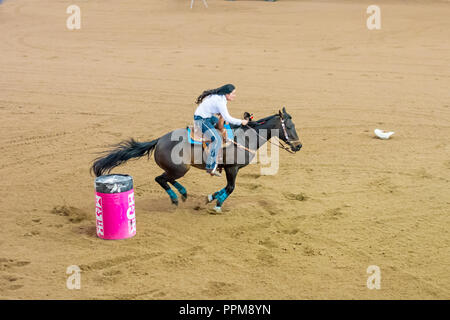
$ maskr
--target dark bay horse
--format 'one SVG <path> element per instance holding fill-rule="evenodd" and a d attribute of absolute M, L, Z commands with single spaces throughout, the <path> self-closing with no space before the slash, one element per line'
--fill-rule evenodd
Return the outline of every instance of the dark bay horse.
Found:
<path fill-rule="evenodd" d="M 189 170 L 191 166 L 205 170 L 205 153 L 201 145 L 189 143 L 187 135 L 187 129 L 177 129 L 149 142 L 138 142 L 133 139 L 119 143 L 103 157 L 95 159 L 91 169 L 97 176 L 108 173 L 114 168 L 130 159 L 141 157 L 145 155 L 150 156 L 153 150 L 155 161 L 165 172 L 154 180 L 168 193 L 173 204 L 178 205 L 178 197 L 168 184 L 173 185 L 181 195 L 184 202 L 187 198 L 187 191 L 177 180 L 185 175 Z M 224 202 L 234 189 L 236 179 L 239 169 L 249 164 L 253 159 L 257 150 L 274 136 L 278 137 L 280 141 L 284 141 L 289 147 L 277 145 L 292 153 L 299 151 L 302 145 L 299 139 L 291 116 L 284 109 L 275 114 L 256 121 L 251 121 L 245 126 L 232 126 L 235 137 L 235 141 L 222 149 L 222 161 L 218 161 L 218 168 L 225 170 L 227 181 L 226 187 L 212 194 L 208 195 L 207 202 L 216 201 L 215 211 L 219 213 Z"/>

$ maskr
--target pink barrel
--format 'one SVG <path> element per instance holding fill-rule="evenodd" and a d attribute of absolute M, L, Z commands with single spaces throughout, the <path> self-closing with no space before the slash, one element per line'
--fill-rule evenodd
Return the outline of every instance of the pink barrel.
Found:
<path fill-rule="evenodd" d="M 97 177 L 95 181 L 96 199 L 96 216 L 97 236 L 103 239 L 124 239 L 132 237 L 136 234 L 136 229 L 135 206 L 133 184 L 132 176 L 115 174 Z"/>

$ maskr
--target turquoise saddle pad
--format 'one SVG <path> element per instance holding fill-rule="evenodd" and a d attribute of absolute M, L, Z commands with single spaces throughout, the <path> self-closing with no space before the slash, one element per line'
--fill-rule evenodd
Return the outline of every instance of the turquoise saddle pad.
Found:
<path fill-rule="evenodd" d="M 229 124 L 224 124 L 224 127 L 227 131 L 227 135 L 228 139 L 234 140 L 234 135 L 232 129 L 231 129 Z M 188 140 L 190 144 L 202 144 L 202 142 L 192 140 L 191 137 L 191 128 L 189 127 L 187 127 L 187 130 Z M 209 145 L 209 143 L 205 143 L 208 145 Z"/>

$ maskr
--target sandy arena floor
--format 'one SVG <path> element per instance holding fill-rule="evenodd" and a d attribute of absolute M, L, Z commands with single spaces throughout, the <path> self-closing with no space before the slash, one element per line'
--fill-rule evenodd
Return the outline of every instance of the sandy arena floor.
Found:
<path fill-rule="evenodd" d="M 208 0 L 208 9 L 198 0 L 191 11 L 189 0 L 76 1 L 82 12 L 81 29 L 70 31 L 66 27 L 68 0 L 7 0 L 0 4 L 0 167 L 2 199 L 0 209 L 0 299 L 66 299 L 450 299 L 450 227 L 450 1 L 376 1 L 381 8 L 382 30 L 367 30 L 367 7 L 375 1 L 236 1 Z M 195 107 L 194 100 L 203 90 L 230 83 L 237 85 L 237 99 L 227 106 L 235 118 L 250 110 L 258 119 L 272 114 L 284 105 L 293 117 L 304 147 L 295 156 L 281 151 L 278 175 L 260 176 L 260 164 L 251 165 L 241 171 L 234 194 L 225 202 L 223 215 L 207 214 L 204 196 L 225 186 L 225 178 L 213 178 L 194 168 L 182 180 L 191 197 L 176 210 L 153 178 L 162 172 L 153 160 L 144 158 L 117 168 L 114 172 L 131 174 L 135 179 L 137 236 L 123 241 L 103 241 L 96 237 L 95 226 L 93 176 L 88 172 L 92 160 L 109 145 L 131 137 L 145 142 L 190 123 Z M 66 289 L 66 267 L 77 264 L 82 269 L 80 290 Z M 381 290 L 369 290 L 366 285 L 368 265 L 378 265 L 381 270 Z M 396 131 L 392 139 L 385 141 L 373 138 L 374 128 Z"/>

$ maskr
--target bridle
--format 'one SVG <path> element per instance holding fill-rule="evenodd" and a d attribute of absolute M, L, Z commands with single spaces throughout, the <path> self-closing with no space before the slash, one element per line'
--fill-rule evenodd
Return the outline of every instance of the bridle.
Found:
<path fill-rule="evenodd" d="M 280 115 L 281 124 L 285 138 L 286 138 L 286 142 L 290 147 L 294 147 L 293 146 L 292 142 L 295 142 L 299 140 L 295 140 L 291 142 L 289 139 L 289 136 L 287 132 L 283 117 L 281 116 Z M 282 145 L 284 150 L 285 150 L 293 154 L 296 153 L 294 152 L 285 146 Z M 279 140 L 281 145 L 281 141 L 283 140 Z"/>
<path fill-rule="evenodd" d="M 269 140 L 263 137 L 254 129 L 247 125 L 246 126 L 254 131 L 259 137 L 264 139 L 268 142 L 292 154 L 295 154 L 295 152 L 291 150 L 290 149 L 290 148 L 282 144 L 282 140 L 280 138 L 279 140 L 279 144 L 276 144 Z M 280 115 L 281 124 L 285 138 L 286 138 L 286 143 L 291 147 L 293 147 L 292 143 L 294 142 L 298 142 L 300 140 L 296 140 L 290 141 L 289 138 L 284 121 L 283 117 Z"/>

